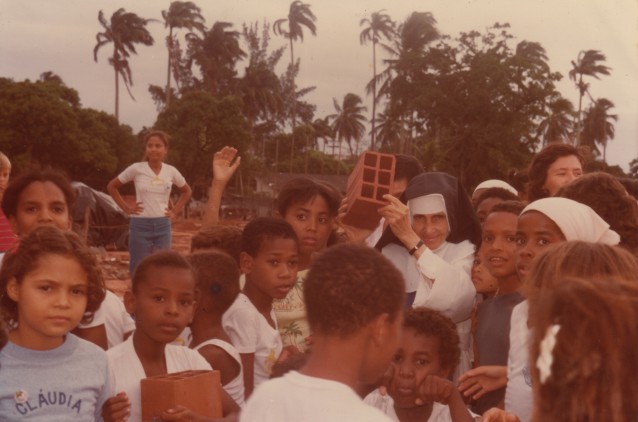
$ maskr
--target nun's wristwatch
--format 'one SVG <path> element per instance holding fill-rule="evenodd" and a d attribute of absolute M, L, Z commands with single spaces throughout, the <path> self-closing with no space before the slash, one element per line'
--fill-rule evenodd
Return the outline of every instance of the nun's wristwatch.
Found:
<path fill-rule="evenodd" d="M 414 254 L 420 247 L 424 245 L 424 241 L 423 240 L 419 240 L 419 242 L 413 247 L 408 251 L 409 255 L 414 255 Z"/>

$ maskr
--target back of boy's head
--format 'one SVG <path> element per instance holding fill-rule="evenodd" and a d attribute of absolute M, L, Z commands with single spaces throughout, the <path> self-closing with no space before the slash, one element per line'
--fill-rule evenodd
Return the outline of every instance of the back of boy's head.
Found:
<path fill-rule="evenodd" d="M 87 306 L 83 322 L 91 322 L 94 313 L 99 307 L 105 296 L 105 288 L 103 278 L 95 257 L 79 236 L 72 231 L 63 231 L 57 228 L 49 226 L 43 226 L 37 228 L 20 240 L 19 244 L 5 254 L 0 273 L 0 307 L 4 319 L 10 324 L 16 323 L 18 316 L 18 305 L 7 295 L 6 288 L 10 280 L 15 279 L 20 283 L 26 275 L 36 269 L 40 260 L 47 255 L 58 255 L 72 258 L 78 262 L 86 273 L 88 283 Z"/>
<path fill-rule="evenodd" d="M 337 189 L 327 182 L 317 181 L 304 177 L 298 177 L 290 180 L 282 187 L 277 197 L 277 209 L 280 216 L 284 217 L 289 208 L 295 204 L 305 203 L 317 196 L 321 196 L 327 203 L 330 217 L 335 217 L 338 213 L 341 202 L 341 195 Z"/>
<path fill-rule="evenodd" d="M 253 220 L 246 225 L 242 233 L 241 244 L 241 251 L 253 257 L 257 256 L 261 249 L 265 241 L 276 239 L 293 239 L 298 246 L 298 240 L 293 228 L 284 220 L 280 218 L 268 217 L 260 217 Z"/>
<path fill-rule="evenodd" d="M 598 243 L 592 243 L 580 241 L 569 241 L 553 245 L 536 258 L 524 285 L 524 291 L 530 300 L 535 300 L 541 290 L 553 288 L 560 278 L 569 277 L 586 277 L 590 276 L 617 277 L 636 280 L 638 276 L 638 259 L 625 249 Z"/>
<path fill-rule="evenodd" d="M 441 313 L 441 312 L 422 307 L 411 309 L 406 311 L 404 315 L 403 328 L 414 330 L 418 335 L 429 336 L 439 339 L 439 359 L 441 368 L 451 373 L 458 366 L 460 359 L 460 342 L 456 326 L 452 320 Z"/>
<path fill-rule="evenodd" d="M 480 193 L 477 199 L 475 209 L 486 199 L 495 198 L 501 199 L 504 201 L 518 201 L 518 196 L 511 192 L 505 189 L 497 187 L 491 187 Z"/>
<path fill-rule="evenodd" d="M 568 198 L 589 206 L 604 220 L 609 224 L 611 229 L 617 232 L 621 238 L 621 246 L 625 246 L 634 253 L 638 253 L 638 205 L 635 199 L 629 195 L 622 184 L 612 175 L 602 172 L 593 172 L 581 176 L 564 186 L 557 192 L 556 196 Z"/>
<path fill-rule="evenodd" d="M 530 304 L 530 321 L 533 331 L 530 353 L 535 399 L 538 404 L 534 420 L 587 421 L 609 421 L 616 422 L 635 421 L 638 414 L 638 385 L 635 380 L 638 369 L 638 284 L 635 279 L 587 276 L 557 279 L 553 289 L 547 289 L 541 293 L 538 301 Z M 537 365 L 538 361 L 546 363 L 542 367 L 543 379 Z M 549 349 L 542 344 L 548 344 L 551 337 L 554 341 Z"/>
<path fill-rule="evenodd" d="M 513 214 L 518 217 L 525 207 L 525 205 L 521 201 L 515 200 L 507 200 L 497 204 L 495 204 L 488 215 L 497 212 L 503 212 Z"/>
<path fill-rule="evenodd" d="M 638 200 L 638 179 L 630 177 L 619 177 L 617 180 L 621 183 L 629 195 L 635 199 L 636 200 Z"/>
<path fill-rule="evenodd" d="M 203 228 L 193 235 L 191 239 L 191 252 L 215 249 L 223 251 L 233 257 L 239 266 L 239 255 L 241 251 L 241 242 L 242 230 L 238 227 L 226 225 L 216 225 Z"/>
<path fill-rule="evenodd" d="M 57 170 L 35 168 L 21 174 L 17 177 L 11 180 L 6 190 L 2 199 L 2 210 L 7 217 L 16 216 L 19 198 L 23 190 L 28 187 L 31 183 L 38 182 L 50 182 L 56 185 L 62 192 L 65 198 L 69 212 L 72 208 L 75 200 L 75 192 L 66 176 Z"/>
<path fill-rule="evenodd" d="M 155 268 L 164 268 L 185 269 L 193 272 L 193 268 L 186 259 L 176 251 L 168 250 L 162 250 L 147 256 L 142 260 L 136 268 L 132 277 L 132 289 L 133 293 L 137 293 L 137 290 L 142 283 L 153 282 L 148 276 L 149 271 Z"/>
<path fill-rule="evenodd" d="M 394 181 L 402 180 L 406 180 L 408 182 L 413 178 L 418 175 L 424 172 L 423 167 L 419 161 L 413 156 L 402 154 L 394 154 L 395 158 L 395 168 Z"/>
<path fill-rule="evenodd" d="M 221 251 L 199 251 L 188 256 L 188 261 L 193 268 L 197 287 L 201 295 L 211 295 L 215 298 L 216 310 L 220 314 L 230 307 L 236 298 L 240 291 L 239 282 L 240 272 L 237 264 L 231 256 Z"/>
<path fill-rule="evenodd" d="M 310 269 L 304 284 L 304 296 L 309 324 L 313 332 L 328 336 L 344 338 L 354 334 L 380 315 L 386 313 L 392 321 L 401 314 L 405 291 L 403 278 L 400 272 L 389 260 L 376 250 L 365 246 L 350 244 L 340 244 L 329 248 L 319 256 Z"/>

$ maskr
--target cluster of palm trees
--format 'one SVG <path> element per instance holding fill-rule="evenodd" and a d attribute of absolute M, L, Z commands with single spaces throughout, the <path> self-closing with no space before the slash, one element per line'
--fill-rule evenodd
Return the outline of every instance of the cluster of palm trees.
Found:
<path fill-rule="evenodd" d="M 372 98 L 371 117 L 368 121 L 361 96 L 349 92 L 340 100 L 333 98 L 335 112 L 323 118 L 314 118 L 314 106 L 302 100 L 314 87 L 298 88 L 295 81 L 301 62 L 295 55 L 295 42 L 303 42 L 305 33 L 317 34 L 316 18 L 309 4 L 296 0 L 291 3 L 286 17 L 275 21 L 272 27 L 273 33 L 287 39 L 290 51 L 290 62 L 284 75 L 276 75 L 275 67 L 281 59 L 285 46 L 268 52 L 269 24 L 264 24 L 261 36 L 257 25 L 244 26 L 242 32 L 233 30 L 231 22 L 216 22 L 208 30 L 199 7 L 191 1 L 173 1 L 167 10 L 162 11 L 168 53 L 166 86 L 149 88 L 160 110 L 167 109 L 174 100 L 190 90 L 203 90 L 215 96 L 237 95 L 244 102 L 244 112 L 256 140 L 255 153 L 265 152 L 265 142 L 290 129 L 290 161 L 299 149 L 295 142 L 303 138 L 307 148 L 318 146 L 320 137 L 327 144 L 337 145 L 341 160 L 341 145 L 345 141 L 350 156 L 358 154 L 366 132 L 370 135 L 370 149 L 381 149 L 414 154 L 416 148 L 440 148 L 445 137 L 456 143 L 462 137 L 453 118 L 441 112 L 445 91 L 436 96 L 432 92 L 445 90 L 444 83 L 454 83 L 447 74 L 468 72 L 467 63 L 461 63 L 458 57 L 464 45 L 469 52 L 479 36 L 474 32 L 462 34 L 458 40 L 460 48 L 452 47 L 449 38 L 441 35 L 430 12 L 413 12 L 401 25 L 394 22 L 385 10 L 376 11 L 360 21 L 360 44 L 372 46 L 372 76 L 365 89 Z M 588 50 L 580 52 L 569 74 L 579 90 L 579 103 L 577 112 L 570 101 L 555 93 L 544 97 L 544 111 L 530 111 L 530 116 L 545 118 L 535 121 L 536 131 L 544 142 L 576 142 L 597 149 L 596 145 L 602 145 L 604 158 L 606 143 L 615 136 L 613 122 L 618 117 L 610 113 L 614 103 L 604 98 L 593 99 L 586 78 L 609 74 L 610 69 L 604 65 L 605 57 L 600 51 Z M 112 44 L 113 51 L 108 60 L 115 73 L 115 116 L 119 119 L 119 84 L 121 78 L 131 97 L 132 73 L 128 60 L 138 44 L 150 46 L 154 41 L 146 26 L 153 21 L 119 9 L 107 20 L 101 10 L 97 17 L 103 30 L 97 34 L 94 55 L 96 62 L 101 48 Z M 526 90 L 530 72 L 552 80 L 544 49 L 537 43 L 523 41 L 518 44 L 513 56 L 524 65 L 512 79 L 518 90 Z M 500 51 L 504 46 L 486 36 L 483 41 L 489 47 L 484 54 Z M 237 78 L 236 65 L 244 59 L 248 62 L 243 77 Z M 423 146 L 424 139 L 436 139 L 440 144 Z M 184 47 L 180 43 L 179 30 L 186 30 Z M 379 49 L 383 52 L 382 69 L 378 71 Z M 583 100 L 587 95 L 591 105 L 583 110 Z M 299 129 L 299 121 L 314 134 Z M 242 50 L 242 37 L 249 52 Z M 196 76 L 191 69 L 195 66 L 200 71 Z"/>

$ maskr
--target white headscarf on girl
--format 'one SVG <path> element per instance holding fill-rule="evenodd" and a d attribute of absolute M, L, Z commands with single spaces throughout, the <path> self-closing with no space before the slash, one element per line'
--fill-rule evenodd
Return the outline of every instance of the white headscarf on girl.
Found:
<path fill-rule="evenodd" d="M 577 240 L 594 243 L 600 243 L 610 245 L 617 245 L 620 241 L 620 236 L 614 231 L 609 228 L 609 224 L 602 219 L 595 211 L 588 206 L 570 199 L 559 197 L 548 197 L 532 202 L 523 210 L 521 214 L 530 211 L 536 211 L 540 212 L 552 220 L 561 230 L 567 241 Z"/>

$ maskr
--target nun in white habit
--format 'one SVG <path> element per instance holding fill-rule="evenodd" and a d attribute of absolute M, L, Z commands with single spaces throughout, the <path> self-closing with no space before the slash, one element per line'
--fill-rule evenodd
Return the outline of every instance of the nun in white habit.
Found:
<path fill-rule="evenodd" d="M 469 199 L 456 178 L 445 173 L 422 173 L 411 180 L 400 200 L 388 195 L 383 197 L 390 203 L 378 210 L 389 224 L 376 246 L 403 274 L 406 284 L 406 305 L 416 307 L 423 306 L 440 311 L 456 323 L 461 343 L 461 362 L 456 373 L 462 373 L 471 367 L 470 317 L 476 293 L 470 275 L 476 244 L 480 238 L 480 226 L 475 216 Z"/>

